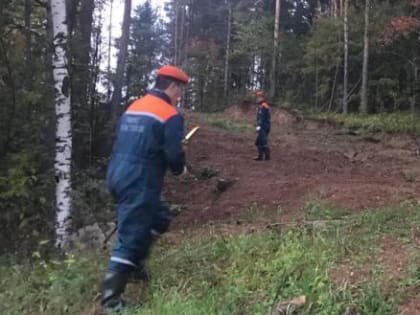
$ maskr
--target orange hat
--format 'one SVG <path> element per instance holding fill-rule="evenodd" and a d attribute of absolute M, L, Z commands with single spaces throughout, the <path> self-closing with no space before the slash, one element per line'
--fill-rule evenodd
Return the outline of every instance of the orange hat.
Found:
<path fill-rule="evenodd" d="M 257 91 L 256 94 L 257 97 L 264 97 L 264 93 L 261 91 Z"/>
<path fill-rule="evenodd" d="M 165 65 L 160 68 L 157 73 L 158 76 L 165 76 L 173 78 L 186 84 L 187 82 L 188 84 L 189 79 L 188 75 L 180 69 L 174 66 L 169 65 Z"/>

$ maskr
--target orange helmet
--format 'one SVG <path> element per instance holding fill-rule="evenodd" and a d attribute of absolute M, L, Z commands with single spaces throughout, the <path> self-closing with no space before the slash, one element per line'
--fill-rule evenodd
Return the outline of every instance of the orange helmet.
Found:
<path fill-rule="evenodd" d="M 263 91 L 257 91 L 256 94 L 257 97 L 259 97 L 263 98 L 264 96 L 264 95 Z"/>
<path fill-rule="evenodd" d="M 182 82 L 183 83 L 188 83 L 189 79 L 188 75 L 183 71 L 177 67 L 170 65 L 165 65 L 160 68 L 157 73 L 158 76 L 164 76 L 172 78 Z"/>

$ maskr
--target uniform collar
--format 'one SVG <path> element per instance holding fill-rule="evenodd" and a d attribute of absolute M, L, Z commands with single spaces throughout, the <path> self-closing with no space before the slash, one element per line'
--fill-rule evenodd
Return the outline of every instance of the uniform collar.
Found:
<path fill-rule="evenodd" d="M 152 89 L 148 91 L 148 94 L 155 96 L 163 100 L 169 104 L 172 105 L 171 100 L 168 95 L 163 92 L 163 91 L 156 89 Z"/>

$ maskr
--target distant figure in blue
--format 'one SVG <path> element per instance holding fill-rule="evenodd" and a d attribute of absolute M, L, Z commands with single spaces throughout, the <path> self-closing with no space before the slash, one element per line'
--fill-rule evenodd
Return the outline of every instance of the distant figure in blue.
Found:
<path fill-rule="evenodd" d="M 165 172 L 169 168 L 175 176 L 185 172 L 185 156 L 182 143 L 184 135 L 184 125 L 183 118 L 177 111 L 175 107 L 189 78 L 181 69 L 173 66 L 164 66 L 158 70 L 155 87 L 143 97 L 133 102 L 124 113 L 120 120 L 111 160 L 107 172 L 107 181 L 110 191 L 117 203 L 118 229 L 117 241 L 113 250 L 104 279 L 101 301 L 102 313 L 107 314 L 122 311 L 126 305 L 125 301 L 121 298 L 130 275 L 137 273 L 143 268 L 154 239 L 167 231 L 171 220 L 169 205 L 161 200 L 161 194 Z"/>
<path fill-rule="evenodd" d="M 270 109 L 268 104 L 265 99 L 262 91 L 258 91 L 256 94 L 257 102 L 256 128 L 257 133 L 257 137 L 255 143 L 257 147 L 258 153 L 257 157 L 253 159 L 257 161 L 267 160 L 271 160 L 271 152 L 268 143 L 268 136 L 270 132 L 271 122 L 270 113 Z"/>

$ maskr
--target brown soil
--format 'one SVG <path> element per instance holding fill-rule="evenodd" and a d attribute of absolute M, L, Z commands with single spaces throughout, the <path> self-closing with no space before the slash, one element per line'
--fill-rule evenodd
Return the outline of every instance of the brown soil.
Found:
<path fill-rule="evenodd" d="M 395 289 L 399 282 L 406 274 L 409 256 L 409 249 L 406 248 L 401 241 L 393 237 L 387 236 L 382 239 L 378 253 L 371 253 L 363 263 L 356 263 L 350 258 L 349 258 L 339 266 L 330 271 L 330 276 L 333 281 L 338 284 L 342 284 L 347 283 L 354 287 L 358 286 L 365 281 L 369 281 L 370 273 L 377 267 L 383 268 L 384 272 L 383 277 L 384 288 L 386 292 L 391 292 Z"/>
<path fill-rule="evenodd" d="M 204 114 L 186 113 L 187 126 L 201 125 L 200 131 L 190 142 L 187 149 L 188 161 L 192 175 L 179 178 L 167 176 L 164 196 L 172 203 L 179 205 L 183 209 L 172 225 L 172 231 L 163 240 L 176 243 L 182 238 L 201 234 L 228 235 L 234 233 L 250 233 L 268 228 L 273 223 L 281 225 L 304 220 L 304 207 L 309 202 L 321 202 L 351 212 L 355 212 L 392 205 L 404 200 L 420 200 L 420 189 L 418 183 L 420 176 L 419 149 L 416 139 L 410 136 L 375 135 L 374 138 L 347 134 L 340 126 L 321 121 L 308 120 L 283 110 L 272 110 L 272 131 L 269 139 L 272 151 L 272 160 L 259 162 L 252 160 L 256 153 L 253 127 L 256 111 L 250 106 L 235 106 L 225 112 L 225 118 L 248 123 L 251 127 L 246 131 L 239 133 L 210 126 L 206 121 Z M 381 242 L 381 252 L 366 265 L 357 266 L 350 259 L 329 274 L 336 283 L 345 281 L 354 287 L 369 278 L 370 266 L 380 264 L 384 267 L 391 286 L 403 277 L 408 255 L 407 251 L 398 240 L 387 238 Z M 400 308 L 401 314 L 408 315 L 420 314 L 420 290 L 416 290 L 409 294 Z M 205 168 L 217 171 L 217 175 L 207 180 L 195 178 Z M 217 182 L 221 179 L 227 180 L 233 184 L 223 191 L 217 190 Z M 97 307 L 93 307 L 82 314 L 97 314 Z"/>
<path fill-rule="evenodd" d="M 399 314 L 404 315 L 416 315 L 420 314 L 420 288 L 416 287 L 409 290 L 409 292 L 407 295 L 407 297 L 403 302 L 400 308 L 399 309 Z"/>
<path fill-rule="evenodd" d="M 420 201 L 420 191 L 418 183 L 420 177 L 419 148 L 416 139 L 408 135 L 394 136 L 381 134 L 370 137 L 349 134 L 338 125 L 322 121 L 308 120 L 283 110 L 272 110 L 272 131 L 269 139 L 272 151 L 272 161 L 254 161 L 256 150 L 254 145 L 255 137 L 253 130 L 255 111 L 251 106 L 236 106 L 225 111 L 226 119 L 249 123 L 250 128 L 240 133 L 213 127 L 207 121 L 204 114 L 185 113 L 188 129 L 195 125 L 200 125 L 200 131 L 190 142 L 186 151 L 191 174 L 180 178 L 168 176 L 166 180 L 165 198 L 183 208 L 172 224 L 172 232 L 165 237 L 165 241 L 177 243 L 180 238 L 199 235 L 204 232 L 220 236 L 235 233 L 250 233 L 268 228 L 273 223 L 283 226 L 296 221 L 304 221 L 304 207 L 309 202 L 321 202 L 351 212 L 356 212 L 393 205 L 405 200 Z M 402 246 L 398 240 L 385 238 L 381 243 L 381 251 L 367 265 L 357 266 L 351 260 L 329 273 L 336 283 L 344 281 L 355 287 L 369 278 L 370 266 L 380 264 L 384 269 L 390 285 L 386 290 L 391 290 L 404 275 L 407 264 L 408 250 Z M 409 315 L 420 314 L 419 290 L 408 296 L 400 308 L 401 314 Z M 204 168 L 218 173 L 210 179 L 197 179 Z M 221 191 L 216 188 L 221 178 L 231 183 L 226 190 Z"/>
<path fill-rule="evenodd" d="M 303 214 L 302 210 L 307 202 L 316 201 L 325 203 L 352 211 L 358 211 L 392 205 L 407 199 L 420 200 L 420 192 L 417 182 L 420 171 L 417 142 L 409 136 L 399 136 L 379 135 L 377 141 L 373 142 L 362 136 L 347 135 L 336 126 L 321 122 L 305 120 L 282 110 L 272 110 L 272 131 L 270 135 L 272 154 L 272 161 L 253 161 L 256 151 L 254 145 L 255 135 L 252 130 L 255 111 L 248 107 L 233 107 L 226 111 L 226 119 L 236 119 L 250 123 L 249 131 L 238 133 L 210 126 L 203 118 L 203 114 L 185 114 L 189 127 L 197 124 L 201 126 L 199 133 L 192 139 L 187 149 L 188 159 L 193 173 L 198 173 L 205 167 L 218 172 L 217 176 L 207 180 L 200 180 L 189 177 L 183 179 L 168 177 L 165 195 L 170 200 L 186 208 L 173 224 L 174 228 L 184 228 L 216 221 L 232 222 L 249 214 L 251 206 L 266 209 L 256 218 L 269 221 L 275 216 L 277 221 L 302 220 Z M 216 189 L 217 180 L 221 178 L 231 180 L 234 184 L 222 193 Z"/>

